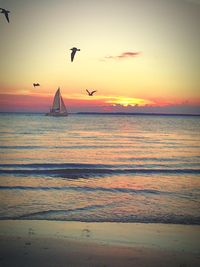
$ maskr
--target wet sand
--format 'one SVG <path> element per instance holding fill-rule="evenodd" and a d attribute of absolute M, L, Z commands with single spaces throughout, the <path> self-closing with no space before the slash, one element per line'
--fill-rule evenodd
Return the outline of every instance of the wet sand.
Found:
<path fill-rule="evenodd" d="M 134 266 L 139 267 L 154 266 L 165 267 L 195 267 L 200 266 L 200 226 L 157 224 L 119 223 L 93 223 L 71 222 L 41 221 L 17 221 L 12 220 L 8 221 L 0 221 L 0 266 L 16 266 L 23 267 L 27 266 L 34 267 L 46 266 L 55 267 L 74 267 L 78 266 L 83 267 L 130 267 Z"/>

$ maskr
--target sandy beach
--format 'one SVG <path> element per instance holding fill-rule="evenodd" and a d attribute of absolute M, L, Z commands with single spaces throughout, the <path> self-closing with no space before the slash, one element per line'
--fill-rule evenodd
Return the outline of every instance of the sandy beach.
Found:
<path fill-rule="evenodd" d="M 37 267 L 42 266 L 57 267 L 74 267 L 78 266 L 85 267 L 110 267 L 119 266 L 123 267 L 134 266 L 141 267 L 149 266 L 196 267 L 200 265 L 200 226 L 156 224 L 118 223 L 96 223 L 74 222 L 42 221 L 26 221 L 10 220 L 0 222 L 0 244 L 1 248 L 0 257 L 0 265 L 3 267 L 10 266 L 24 266 Z"/>

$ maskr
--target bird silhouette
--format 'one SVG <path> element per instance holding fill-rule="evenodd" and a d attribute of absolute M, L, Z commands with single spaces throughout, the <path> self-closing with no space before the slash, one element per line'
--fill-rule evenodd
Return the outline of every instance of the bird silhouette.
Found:
<path fill-rule="evenodd" d="M 0 12 L 5 15 L 6 19 L 8 22 L 9 24 L 9 18 L 8 14 L 11 12 L 2 8 L 0 8 Z"/>
<path fill-rule="evenodd" d="M 91 92 L 86 89 L 87 92 L 89 96 L 93 96 L 94 93 L 97 92 L 96 90 L 92 91 Z"/>
<path fill-rule="evenodd" d="M 74 47 L 69 50 L 72 50 L 71 55 L 71 62 L 73 62 L 74 57 L 77 51 L 80 51 L 80 49 L 78 49 L 75 47 Z"/>
<path fill-rule="evenodd" d="M 33 83 L 33 85 L 34 87 L 39 86 L 41 85 L 38 83 Z"/>

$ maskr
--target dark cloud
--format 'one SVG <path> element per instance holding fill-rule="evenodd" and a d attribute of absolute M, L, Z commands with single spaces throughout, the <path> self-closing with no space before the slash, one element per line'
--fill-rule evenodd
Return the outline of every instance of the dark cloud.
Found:
<path fill-rule="evenodd" d="M 119 55 L 115 56 L 106 56 L 105 59 L 117 59 L 132 58 L 137 56 L 141 53 L 139 52 L 124 52 Z"/>

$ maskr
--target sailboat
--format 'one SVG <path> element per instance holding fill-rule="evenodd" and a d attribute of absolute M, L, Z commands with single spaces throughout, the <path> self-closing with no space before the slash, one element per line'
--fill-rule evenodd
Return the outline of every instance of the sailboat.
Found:
<path fill-rule="evenodd" d="M 68 116 L 68 113 L 64 102 L 60 92 L 60 88 L 58 88 L 55 94 L 53 102 L 52 108 L 50 108 L 50 112 L 45 114 L 47 115 L 45 116 Z"/>

